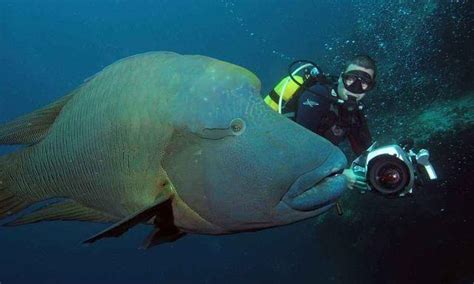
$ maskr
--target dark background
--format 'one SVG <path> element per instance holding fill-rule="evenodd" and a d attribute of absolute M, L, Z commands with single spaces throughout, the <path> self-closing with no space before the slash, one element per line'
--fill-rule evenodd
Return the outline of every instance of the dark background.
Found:
<path fill-rule="evenodd" d="M 131 231 L 121 239 L 104 241 L 89 247 L 80 246 L 80 241 L 103 229 L 104 225 L 75 222 L 42 223 L 15 228 L 0 228 L 0 283 L 240 283 L 244 281 L 248 283 L 474 283 L 474 229 L 473 110 L 473 13 L 471 1 L 305 1 L 231 1 L 178 1 L 66 0 L 62 1 L 0 0 L 0 122 L 4 122 L 51 102 L 74 88 L 86 78 L 118 59 L 138 53 L 154 50 L 167 50 L 188 54 L 203 54 L 244 66 L 260 76 L 265 94 L 285 74 L 289 63 L 296 59 L 308 59 L 318 62 L 326 72 L 338 74 L 348 58 L 359 53 L 368 53 L 378 61 L 378 87 L 364 99 L 375 139 L 383 143 L 390 143 L 407 136 L 415 138 L 417 146 L 430 149 L 440 179 L 419 190 L 410 198 L 391 200 L 372 194 L 347 193 L 342 199 L 345 215 L 340 217 L 332 211 L 323 216 L 292 225 L 258 232 L 216 237 L 191 235 L 177 242 L 146 251 L 136 249 L 149 230 L 144 226 Z M 0 154 L 14 149 L 2 147 Z"/>

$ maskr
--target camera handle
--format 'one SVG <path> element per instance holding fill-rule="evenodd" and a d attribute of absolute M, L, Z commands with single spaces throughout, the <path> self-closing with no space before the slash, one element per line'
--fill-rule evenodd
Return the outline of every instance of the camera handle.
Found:
<path fill-rule="evenodd" d="M 434 168 L 429 160 L 430 156 L 429 151 L 425 149 L 421 149 L 416 155 L 416 162 L 424 168 L 430 180 L 432 180 L 437 179 L 437 175 L 434 169 Z"/>

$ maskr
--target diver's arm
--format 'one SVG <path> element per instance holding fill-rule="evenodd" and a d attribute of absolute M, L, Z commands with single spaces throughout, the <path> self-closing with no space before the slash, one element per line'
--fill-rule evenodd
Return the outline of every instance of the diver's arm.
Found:
<path fill-rule="evenodd" d="M 358 156 L 368 149 L 372 143 L 372 137 L 368 125 L 366 118 L 363 113 L 359 113 L 359 127 L 354 127 L 349 131 L 348 136 L 349 141 L 353 150 Z M 348 188 L 353 189 L 366 190 L 368 186 L 365 177 L 358 175 L 353 172 L 352 168 L 348 168 L 342 173 L 346 176 L 348 183 Z"/>
<path fill-rule="evenodd" d="M 347 188 L 352 189 L 367 190 L 367 187 L 368 189 L 366 178 L 362 176 L 355 174 L 351 167 L 343 171 L 343 173 L 346 177 L 347 181 Z"/>
<path fill-rule="evenodd" d="M 367 120 L 364 115 L 365 114 L 359 113 L 359 127 L 354 127 L 349 131 L 348 136 L 349 141 L 354 152 L 358 155 L 362 154 L 366 150 L 369 148 L 372 143 L 372 137 L 368 125 Z"/>

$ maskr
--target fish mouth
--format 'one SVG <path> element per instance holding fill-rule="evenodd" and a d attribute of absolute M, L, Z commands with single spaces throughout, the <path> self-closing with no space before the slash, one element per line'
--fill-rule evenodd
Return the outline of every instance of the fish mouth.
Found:
<path fill-rule="evenodd" d="M 347 182 L 346 177 L 342 174 L 347 162 L 346 158 L 340 151 L 336 151 L 336 153 L 329 156 L 327 160 L 321 165 L 309 171 L 298 177 L 290 187 L 288 191 L 285 195 L 282 200 L 283 201 L 292 208 L 299 211 L 312 211 L 335 202 L 345 190 L 347 187 Z"/>

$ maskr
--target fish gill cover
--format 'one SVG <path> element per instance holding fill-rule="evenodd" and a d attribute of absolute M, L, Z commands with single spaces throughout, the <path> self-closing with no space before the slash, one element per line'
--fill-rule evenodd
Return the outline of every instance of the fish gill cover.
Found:
<path fill-rule="evenodd" d="M 108 241 L 97 246 L 81 247 L 77 242 L 104 228 L 96 224 L 56 222 L 31 225 L 11 230 L 0 227 L 0 283 L 223 283 L 293 283 L 473 283 L 474 244 L 473 141 L 473 88 L 473 16 L 472 1 L 376 1 L 316 1 L 145 1 L 0 1 L 0 121 L 5 122 L 38 108 L 62 96 L 91 75 L 118 59 L 150 50 L 168 50 L 189 54 L 203 54 L 244 66 L 255 72 L 263 83 L 264 94 L 286 74 L 288 63 L 301 58 L 316 61 L 326 71 L 338 75 L 346 60 L 355 54 L 365 53 L 376 59 L 379 70 L 376 90 L 365 99 L 370 126 L 375 139 L 383 144 L 396 142 L 403 137 L 413 137 L 418 148 L 427 147 L 440 177 L 438 182 L 430 184 L 407 199 L 387 199 L 375 195 L 349 192 L 341 199 L 345 214 L 340 218 L 334 212 L 290 226 L 253 233 L 221 237 L 195 236 L 149 251 L 137 251 L 136 245 L 147 233 L 145 228 L 131 232 L 120 241 Z M 5 154 L 15 149 L 1 149 Z"/>

